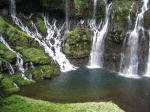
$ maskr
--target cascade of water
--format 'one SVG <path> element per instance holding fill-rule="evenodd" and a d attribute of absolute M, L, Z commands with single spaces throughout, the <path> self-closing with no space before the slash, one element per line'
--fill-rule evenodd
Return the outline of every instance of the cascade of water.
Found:
<path fill-rule="evenodd" d="M 28 69 L 28 63 L 26 63 L 25 66 L 25 71 L 29 70 Z"/>
<path fill-rule="evenodd" d="M 34 15 L 33 14 L 32 12 L 31 14 L 27 16 L 20 12 L 20 15 L 25 19 L 32 19 L 30 18 Z"/>
<path fill-rule="evenodd" d="M 14 70 L 11 64 L 5 60 L 4 59 L 5 66 L 8 70 L 10 75 L 13 75 L 14 74 Z"/>
<path fill-rule="evenodd" d="M 133 7 L 135 3 L 134 1 L 132 5 L 131 5 L 128 17 L 129 28 L 128 29 L 130 30 L 132 25 L 131 18 L 131 12 L 133 9 Z"/>
<path fill-rule="evenodd" d="M 89 67 L 92 68 L 103 67 L 103 63 L 104 47 L 104 43 L 105 39 L 108 29 L 109 22 L 110 8 L 112 3 L 108 4 L 107 4 L 105 0 L 104 0 L 106 7 L 106 15 L 105 20 L 102 26 L 102 21 L 97 27 L 95 21 L 96 20 L 90 20 L 89 25 L 91 28 L 93 32 L 92 45 L 91 53 L 90 54 Z"/>
<path fill-rule="evenodd" d="M 13 86 L 16 88 L 19 88 L 17 84 L 13 82 Z"/>
<path fill-rule="evenodd" d="M 68 6 L 68 0 L 65 0 L 65 7 L 66 11 L 65 9 L 66 16 L 65 20 L 66 18 L 66 31 L 70 30 L 69 29 L 69 24 L 68 11 L 69 13 Z"/>
<path fill-rule="evenodd" d="M 71 71 L 69 70 L 74 70 L 75 68 L 66 58 L 66 57 L 61 51 L 62 38 L 61 34 L 62 36 L 64 32 L 64 26 L 65 24 L 61 25 L 63 26 L 59 28 L 56 26 L 56 21 L 55 19 L 52 25 L 49 23 L 49 19 L 48 16 L 42 15 L 42 16 L 44 20 L 45 25 L 47 29 L 47 34 L 46 38 L 42 37 L 42 36 L 38 31 L 35 25 L 31 20 L 31 23 L 32 25 L 35 30 L 36 31 L 30 31 L 28 27 L 24 25 L 20 19 L 19 18 L 18 19 L 16 15 L 12 14 L 12 18 L 16 25 L 18 25 L 22 30 L 23 31 L 25 32 L 33 38 L 38 42 L 41 47 L 42 45 L 44 49 L 47 54 L 53 59 L 55 63 L 58 63 L 62 72 Z M 10 3 L 12 7 L 16 4 L 15 3 L 14 0 L 10 0 Z M 15 10 L 10 12 L 14 12 L 16 10 L 12 8 L 11 9 L 11 10 Z"/>
<path fill-rule="evenodd" d="M 32 79 L 33 76 L 31 72 L 28 77 L 30 81 L 31 79 L 33 82 L 33 77 Z"/>
<path fill-rule="evenodd" d="M 93 18 L 94 20 L 96 16 L 97 4 L 97 0 L 94 0 L 94 5 L 93 14 Z"/>
<path fill-rule="evenodd" d="M 25 75 L 24 73 L 25 71 L 23 67 L 23 61 L 22 57 L 21 59 L 22 55 L 18 53 L 11 48 L 10 47 L 7 42 L 3 39 L 2 35 L 0 35 L 0 41 L 11 51 L 16 54 L 17 60 L 16 64 L 18 68 L 21 73 L 22 77 L 26 80 L 28 80 Z"/>
<path fill-rule="evenodd" d="M 147 68 L 146 72 L 144 76 L 149 77 L 150 77 L 150 47 L 149 50 L 149 55 L 148 59 Z M 149 31 L 149 39 L 150 37 L 150 29 Z M 149 48 L 150 46 L 150 40 L 149 42 Z"/>
<path fill-rule="evenodd" d="M 16 11 L 15 0 L 9 0 L 10 6 L 10 13 L 13 19 L 14 17 L 15 19 L 16 13 Z"/>
<path fill-rule="evenodd" d="M 146 30 L 143 27 L 143 20 L 144 12 L 148 10 L 148 5 L 147 7 L 148 1 L 149 0 L 143 0 L 143 5 L 140 13 L 138 13 L 136 20 L 136 22 L 134 28 L 132 32 L 130 32 L 128 39 L 126 39 L 124 40 L 128 42 L 127 43 L 126 48 L 127 48 L 124 54 L 124 56 L 122 60 L 123 61 L 121 65 L 122 67 L 120 68 L 123 68 L 119 71 L 124 74 L 125 74 L 126 77 L 137 77 L 138 73 L 138 67 L 139 63 L 138 54 L 138 49 L 139 35 L 142 34 L 142 38 L 146 37 L 145 36 L 144 30 Z M 126 43 L 125 41 L 124 43 Z M 141 32 L 143 33 L 140 33 Z"/>
<path fill-rule="evenodd" d="M 59 28 L 57 28 L 56 24 L 56 20 L 54 20 L 54 23 L 52 25 L 48 22 L 49 18 L 45 16 L 43 16 L 44 22 L 47 29 L 47 34 L 48 34 L 46 38 L 47 45 L 51 48 L 53 48 L 54 52 L 52 56 L 54 61 L 55 61 L 59 64 L 62 71 L 66 71 L 75 69 L 76 68 L 72 65 L 70 63 L 66 58 L 66 57 L 61 51 L 61 46 L 62 42 L 61 35 L 63 31 L 64 25 L 63 25 Z M 52 40 L 53 40 L 53 43 L 49 42 Z"/>
<path fill-rule="evenodd" d="M 30 68 L 33 69 L 34 69 L 34 66 L 32 62 L 30 62 Z"/>

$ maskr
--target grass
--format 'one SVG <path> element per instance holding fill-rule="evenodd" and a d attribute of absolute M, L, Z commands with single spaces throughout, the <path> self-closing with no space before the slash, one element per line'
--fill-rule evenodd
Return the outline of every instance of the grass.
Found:
<path fill-rule="evenodd" d="M 14 95 L 10 97 L 5 99 L 2 103 L 1 109 L 0 107 L 1 112 L 125 112 L 119 108 L 119 107 L 111 102 L 103 102 L 97 103 L 93 102 L 85 103 L 75 103 L 67 104 L 53 103 L 45 101 L 37 100 L 25 97 Z"/>

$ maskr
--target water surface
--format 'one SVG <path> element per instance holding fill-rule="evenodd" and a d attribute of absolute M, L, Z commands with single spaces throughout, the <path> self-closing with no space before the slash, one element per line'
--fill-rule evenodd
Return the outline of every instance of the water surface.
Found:
<path fill-rule="evenodd" d="M 111 72 L 107 70 L 101 69 L 96 69 L 80 68 L 76 70 L 64 73 L 62 73 L 58 76 L 54 78 L 51 80 L 41 80 L 34 84 L 21 88 L 20 95 L 31 97 L 36 99 L 40 99 L 53 102 L 71 103 L 74 102 L 89 102 L 94 101 L 92 102 L 107 101 L 112 101 L 118 105 L 121 108 L 127 112 L 150 112 L 150 79 L 145 77 L 138 79 L 133 79 L 127 78 L 120 76 L 116 73 Z"/>

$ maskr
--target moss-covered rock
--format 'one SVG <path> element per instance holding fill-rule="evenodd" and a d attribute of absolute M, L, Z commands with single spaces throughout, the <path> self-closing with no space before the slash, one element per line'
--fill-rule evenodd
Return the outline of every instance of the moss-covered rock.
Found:
<path fill-rule="evenodd" d="M 90 38 L 88 36 L 86 31 L 88 31 L 88 27 L 83 25 L 81 25 L 66 33 L 64 37 L 65 42 L 64 46 L 63 50 L 64 48 L 64 53 L 71 58 L 81 58 L 85 57 L 89 55 L 90 42 Z"/>
<path fill-rule="evenodd" d="M 41 79 L 41 78 L 43 74 L 41 73 L 39 68 L 37 68 L 30 70 L 26 71 L 26 73 L 25 73 L 28 78 L 30 75 L 32 75 L 32 79 L 35 80 Z"/>
<path fill-rule="evenodd" d="M 45 66 L 40 66 L 40 69 L 43 71 L 42 76 L 45 78 L 51 78 L 61 73 L 60 72 L 60 71 L 58 67 L 54 66 L 47 66 L 43 65 Z"/>
<path fill-rule="evenodd" d="M 4 59 L 5 60 L 6 60 L 11 63 L 14 59 L 15 59 L 16 55 L 15 53 L 10 51 L 6 46 L 1 43 L 0 44 L 0 58 Z"/>
<path fill-rule="evenodd" d="M 53 77 L 59 74 L 60 74 L 60 72 L 59 68 L 53 65 L 40 65 L 42 66 L 38 66 L 33 69 L 29 70 L 25 72 L 26 76 L 29 77 L 29 75 L 32 75 L 33 80 L 38 80 L 42 78 L 43 77 L 48 79 Z"/>
<path fill-rule="evenodd" d="M 7 38 L 7 42 L 11 43 L 11 45 L 18 46 L 28 46 L 29 48 L 29 44 L 33 39 L 31 37 L 24 33 L 20 31 L 16 28 L 12 26 L 5 21 L 4 21 L 2 17 L 0 17 L 0 34 L 2 34 L 6 36 Z"/>
<path fill-rule="evenodd" d="M 42 35 L 46 35 L 47 32 L 46 29 L 45 25 L 42 19 L 40 18 L 36 18 L 36 23 L 35 24 L 38 29 Z"/>
<path fill-rule="evenodd" d="M 30 81 L 31 80 L 24 80 L 21 76 L 21 74 L 17 74 L 12 76 L 9 78 L 9 79 L 16 83 L 18 86 L 22 86 L 29 85 L 34 82 Z"/>
<path fill-rule="evenodd" d="M 50 61 L 50 57 L 44 53 L 44 51 L 40 49 L 32 48 L 18 47 L 15 48 L 22 54 L 24 61 L 24 62 L 28 63 L 26 62 L 33 62 L 35 64 L 43 64 L 41 65 L 45 64 L 48 64 Z"/>
<path fill-rule="evenodd" d="M 2 86 L 5 92 L 9 93 L 7 94 L 12 94 L 19 91 L 20 89 L 19 88 L 14 86 L 14 83 L 10 78 L 6 77 L 2 80 L 1 84 L 2 82 Z"/>

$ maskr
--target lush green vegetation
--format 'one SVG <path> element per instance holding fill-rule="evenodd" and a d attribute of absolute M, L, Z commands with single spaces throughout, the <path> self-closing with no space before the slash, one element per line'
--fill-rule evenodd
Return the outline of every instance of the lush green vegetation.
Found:
<path fill-rule="evenodd" d="M 36 23 L 35 24 L 38 29 L 39 30 L 41 34 L 46 35 L 47 31 L 46 33 L 46 28 L 44 23 L 42 19 L 40 18 L 36 18 Z"/>
<path fill-rule="evenodd" d="M 2 105 L 0 109 L 3 112 L 123 112 L 123 110 L 119 109 L 120 108 L 111 102 L 92 103 L 80 103 L 66 104 L 52 103 L 44 101 L 31 99 L 29 98 L 18 96 L 12 96 L 2 101 Z"/>
<path fill-rule="evenodd" d="M 17 74 L 19 75 L 14 75 L 10 77 L 11 76 L 5 76 L 0 82 L 1 84 L 1 88 L 8 94 L 12 94 L 18 92 L 20 90 L 19 86 L 21 86 L 28 85 L 32 83 L 32 81 L 24 80 L 21 76 L 21 74 Z M 14 83 L 17 84 L 18 87 L 15 86 Z"/>
<path fill-rule="evenodd" d="M 81 10 L 85 2 L 85 0 L 74 0 L 75 8 L 76 10 L 75 15 L 77 16 L 81 16 Z"/>
<path fill-rule="evenodd" d="M 18 87 L 14 87 L 13 85 L 13 81 L 8 78 L 9 77 L 5 77 L 2 81 L 2 87 L 4 88 L 5 92 L 7 92 L 9 94 L 17 92 L 20 90 Z"/>
<path fill-rule="evenodd" d="M 16 56 L 16 54 L 10 51 L 6 46 L 1 43 L 0 44 L 0 57 L 1 59 L 0 60 L 2 61 L 2 59 L 7 60 L 8 62 L 12 62 L 13 60 Z M 2 63 L 3 62 L 1 62 L 1 63 Z"/>
<path fill-rule="evenodd" d="M 59 74 L 60 74 L 60 72 L 59 68 L 51 65 L 43 65 L 39 66 L 34 69 L 33 69 L 26 71 L 25 75 L 26 73 L 26 76 L 29 76 L 31 73 L 33 78 L 35 80 L 41 79 L 41 77 L 47 78 L 51 78 Z M 41 71 L 42 69 L 43 73 Z"/>
<path fill-rule="evenodd" d="M 86 55 L 88 55 L 88 51 L 90 44 L 89 45 L 90 40 L 87 34 L 86 33 L 87 28 L 85 27 L 84 29 L 82 26 L 82 28 L 78 26 L 79 27 L 75 28 L 69 32 L 66 33 L 64 37 L 65 43 L 64 50 L 65 54 L 69 55 L 70 56 L 76 58 L 74 57 L 78 58 L 76 57 L 82 57 Z"/>
<path fill-rule="evenodd" d="M 33 62 L 35 64 L 43 64 L 41 65 L 45 64 L 48 64 L 50 60 L 49 56 L 45 54 L 43 50 L 35 48 L 30 48 L 20 47 L 16 47 L 16 51 L 17 49 L 23 56 L 24 62 Z"/>
<path fill-rule="evenodd" d="M 26 46 L 30 44 L 27 44 L 31 41 L 32 41 L 31 37 L 24 33 L 20 31 L 16 28 L 12 26 L 3 20 L 1 16 L 0 19 L 0 34 L 2 34 L 10 38 L 7 38 L 7 41 L 11 42 L 11 45 L 20 46 Z"/>

